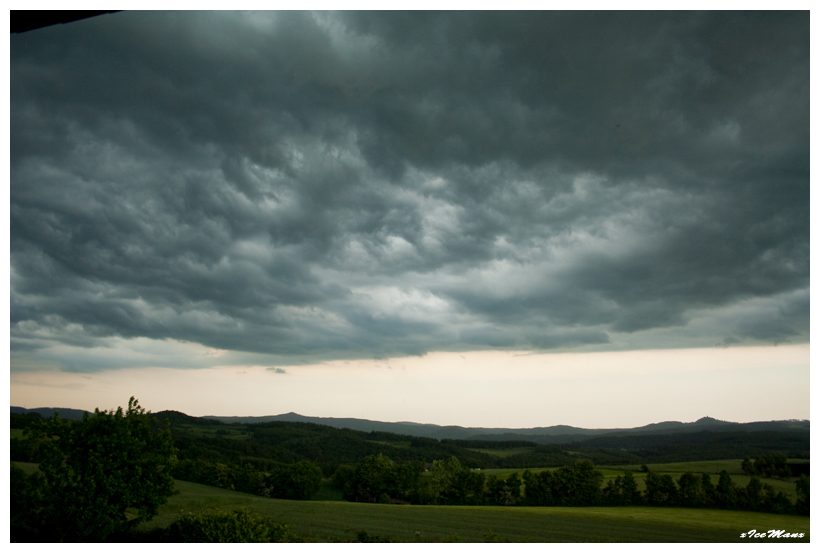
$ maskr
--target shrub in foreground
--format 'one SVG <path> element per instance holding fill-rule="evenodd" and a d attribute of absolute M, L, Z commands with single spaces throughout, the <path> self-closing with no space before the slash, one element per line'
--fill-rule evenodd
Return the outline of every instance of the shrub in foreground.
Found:
<path fill-rule="evenodd" d="M 233 511 L 222 511 L 217 509 L 193 514 L 184 515 L 178 519 L 168 528 L 167 541 L 177 543 L 256 543 L 279 542 L 287 541 L 290 536 L 288 524 L 272 524 L 264 520 L 260 516 L 246 508 L 240 508 Z"/>
<path fill-rule="evenodd" d="M 176 458 L 170 432 L 147 414 L 133 396 L 129 401 L 127 410 L 105 411 L 96 410 L 92 416 L 86 413 L 81 421 L 69 421 L 55 417 L 30 425 L 31 438 L 39 443 L 39 477 L 25 479 L 13 473 L 16 489 L 18 526 L 23 532 L 34 532 L 35 541 L 94 542 L 103 541 L 113 534 L 133 528 L 156 515 L 159 507 L 175 492 L 170 470 Z M 126 515 L 126 509 L 137 511 L 137 517 Z"/>

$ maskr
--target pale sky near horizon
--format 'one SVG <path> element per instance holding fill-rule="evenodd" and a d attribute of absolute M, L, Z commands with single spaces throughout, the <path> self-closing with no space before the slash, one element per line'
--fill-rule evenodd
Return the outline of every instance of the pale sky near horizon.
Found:
<path fill-rule="evenodd" d="M 195 416 L 260 416 L 296 412 L 303 415 L 466 426 L 524 428 L 562 424 L 588 428 L 632 427 L 669 420 L 691 422 L 705 416 L 736 422 L 809 418 L 809 345 L 776 346 L 616 352 L 539 354 L 501 351 L 431 353 L 424 356 L 377 360 L 352 360 L 291 367 L 221 366 L 205 369 L 125 369 L 92 373 L 48 372 L 23 372 L 11 374 L 12 404 L 29 408 L 44 406 L 111 409 L 124 402 L 120 399 L 134 394 L 151 411 L 176 410 Z"/>
<path fill-rule="evenodd" d="M 496 427 L 550 426 L 623 427 L 708 416 L 737 422 L 810 417 L 810 12 L 172 12 L 126 11 L 10 36 L 9 350 L 11 404 L 26 407 L 112 408 L 134 395 L 150 410 L 174 409 L 197 415 L 269 415 L 282 413 Z"/>

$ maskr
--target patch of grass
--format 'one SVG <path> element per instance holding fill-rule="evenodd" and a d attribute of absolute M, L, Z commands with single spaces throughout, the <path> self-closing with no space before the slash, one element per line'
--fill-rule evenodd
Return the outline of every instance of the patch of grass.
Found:
<path fill-rule="evenodd" d="M 475 452 L 484 453 L 502 458 L 507 457 L 518 454 L 530 452 L 536 448 L 530 447 L 524 447 L 522 448 L 498 449 L 491 449 L 469 448 L 469 450 Z"/>
<path fill-rule="evenodd" d="M 690 472 L 697 473 L 718 474 L 724 469 L 731 475 L 738 475 L 743 474 L 741 467 L 742 460 L 736 460 L 701 461 L 655 464 L 649 464 L 648 466 L 652 471 L 659 472 L 668 472 L 681 473 Z M 637 473 L 641 471 L 641 465 L 624 465 L 620 466 L 611 466 L 597 467 L 600 468 L 616 469 L 621 471 L 628 470 Z"/>
<path fill-rule="evenodd" d="M 797 498 L 796 491 L 796 485 L 794 481 L 759 477 L 760 481 L 770 485 L 774 488 L 775 492 L 782 491 L 789 499 L 793 503 L 795 503 Z M 735 484 L 740 487 L 745 488 L 748 484 L 752 476 L 744 475 L 733 476 L 732 479 Z M 717 484 L 717 477 L 713 477 L 713 482 Z"/>
<path fill-rule="evenodd" d="M 173 496 L 155 519 L 143 525 L 140 529 L 167 527 L 179 514 L 214 507 L 226 510 L 244 506 L 277 523 L 287 522 L 295 535 L 314 541 L 351 541 L 360 532 L 395 542 L 435 542 L 452 541 L 454 535 L 462 542 L 485 542 L 491 528 L 493 541 L 524 542 L 720 542 L 743 541 L 739 535 L 752 529 L 779 529 L 807 534 L 802 541 L 809 541 L 809 517 L 731 511 L 638 507 L 581 508 L 537 507 L 485 507 L 386 505 L 323 501 L 293 501 L 269 499 L 177 480 L 178 495 Z"/>

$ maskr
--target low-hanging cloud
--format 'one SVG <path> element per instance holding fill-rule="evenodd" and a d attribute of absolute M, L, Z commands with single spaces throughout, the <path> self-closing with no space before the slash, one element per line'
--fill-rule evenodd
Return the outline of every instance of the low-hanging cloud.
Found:
<path fill-rule="evenodd" d="M 112 337 L 190 342 L 221 350 L 275 355 L 283 361 L 425 354 L 429 351 L 492 348 L 545 349 L 709 346 L 720 343 L 808 341 L 809 321 L 809 13 L 498 13 L 120 13 L 11 36 L 11 346 L 23 356 L 57 345 L 103 347 Z"/>

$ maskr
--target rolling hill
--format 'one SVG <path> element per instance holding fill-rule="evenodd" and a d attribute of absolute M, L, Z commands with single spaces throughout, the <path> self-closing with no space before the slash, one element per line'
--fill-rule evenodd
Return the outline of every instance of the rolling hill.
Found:
<path fill-rule="evenodd" d="M 809 432 L 810 424 L 807 420 L 766 421 L 746 423 L 727 422 L 707 417 L 688 423 L 673 421 L 655 423 L 635 428 L 588 429 L 562 425 L 528 428 L 493 428 L 445 426 L 407 422 L 385 422 L 351 418 L 310 417 L 293 413 L 278 415 L 254 417 L 205 416 L 201 418 L 229 423 L 251 424 L 278 421 L 311 423 L 366 432 L 388 432 L 403 435 L 438 439 L 485 440 L 501 440 L 505 441 L 524 440 L 545 444 L 578 442 L 601 436 L 624 436 L 644 434 L 667 434 L 709 431 L 732 432 L 787 431 L 796 432 Z"/>

